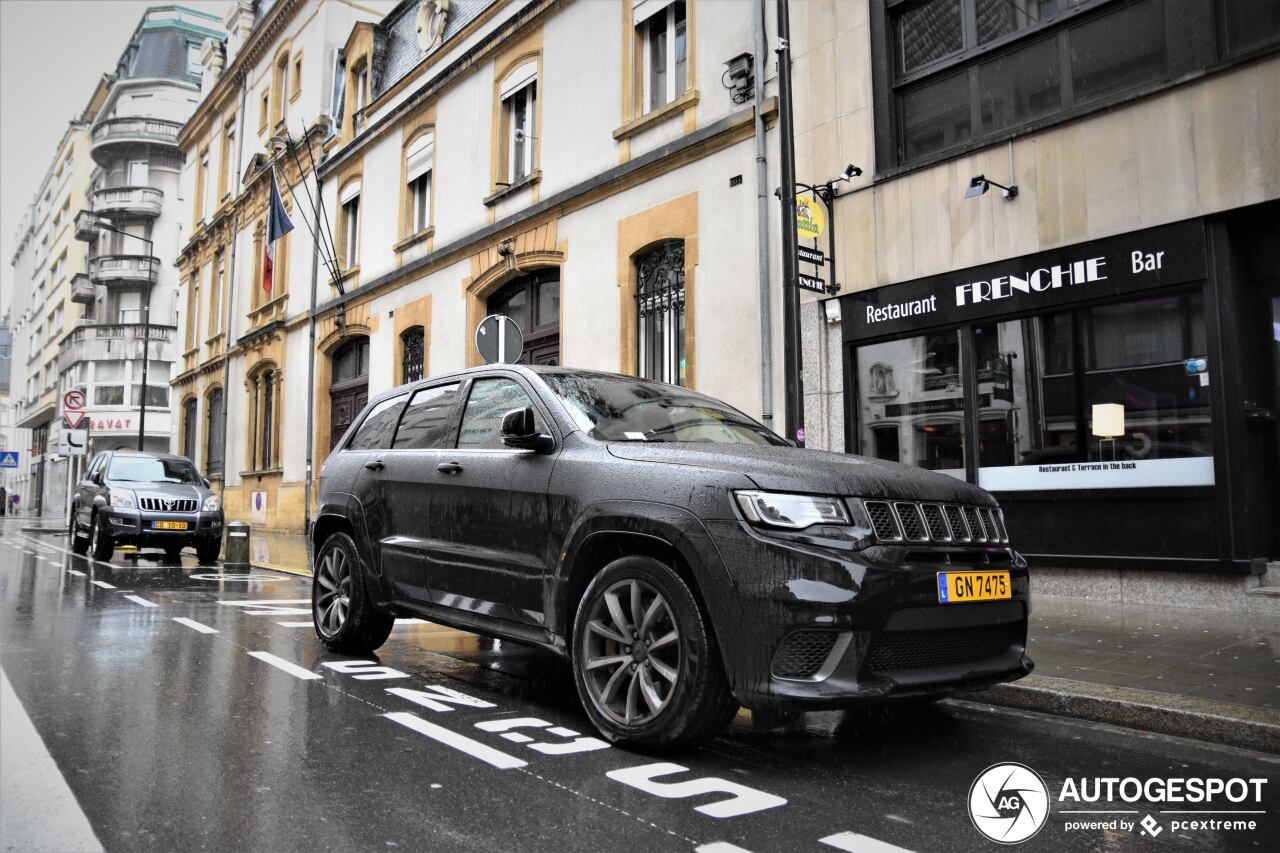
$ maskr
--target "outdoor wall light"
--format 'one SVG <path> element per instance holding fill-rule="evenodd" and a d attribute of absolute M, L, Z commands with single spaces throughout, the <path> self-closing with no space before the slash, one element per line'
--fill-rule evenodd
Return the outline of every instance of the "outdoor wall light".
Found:
<path fill-rule="evenodd" d="M 973 198 L 986 193 L 991 186 L 995 186 L 1003 191 L 1003 195 L 1006 200 L 1010 200 L 1018 196 L 1018 185 L 1006 186 L 985 177 L 985 175 L 980 174 L 971 178 L 963 198 Z"/>
<path fill-rule="evenodd" d="M 841 307 L 838 299 L 828 299 L 822 302 L 826 321 L 829 325 L 841 322 Z"/>
<path fill-rule="evenodd" d="M 852 164 L 848 164 L 839 179 L 846 182 L 850 181 L 855 177 L 862 175 L 862 169 Z"/>

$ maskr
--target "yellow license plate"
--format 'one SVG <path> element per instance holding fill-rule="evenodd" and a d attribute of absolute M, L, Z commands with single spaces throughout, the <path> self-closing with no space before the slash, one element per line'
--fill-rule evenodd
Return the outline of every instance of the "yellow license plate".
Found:
<path fill-rule="evenodd" d="M 937 572 L 938 597 L 939 603 L 961 603 L 975 601 L 1009 599 L 1011 595 L 1010 573 L 1006 571 L 994 572 Z"/>
<path fill-rule="evenodd" d="M 153 529 L 178 530 L 188 530 L 188 522 L 182 521 L 155 521 L 153 524 Z"/>

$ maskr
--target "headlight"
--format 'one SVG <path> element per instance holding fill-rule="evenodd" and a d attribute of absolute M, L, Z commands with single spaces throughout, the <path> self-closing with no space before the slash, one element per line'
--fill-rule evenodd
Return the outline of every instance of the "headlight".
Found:
<path fill-rule="evenodd" d="M 202 511 L 209 512 L 218 511 L 220 508 L 220 498 L 216 495 L 211 495 L 204 499 L 202 507 Z"/>
<path fill-rule="evenodd" d="M 117 508 L 136 508 L 136 502 L 133 493 L 126 491 L 111 490 L 108 499 L 111 506 Z"/>
<path fill-rule="evenodd" d="M 803 529 L 815 524 L 849 525 L 850 518 L 842 500 L 830 497 L 756 491 L 736 491 L 734 495 L 747 520 L 754 524 L 793 529 Z"/>

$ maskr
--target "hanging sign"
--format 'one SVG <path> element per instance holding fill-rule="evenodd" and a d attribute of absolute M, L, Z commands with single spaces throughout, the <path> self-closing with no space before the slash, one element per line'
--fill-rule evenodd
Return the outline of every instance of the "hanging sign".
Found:
<path fill-rule="evenodd" d="M 799 261 L 820 266 L 824 265 L 825 261 L 825 256 L 822 251 L 808 248 L 803 246 L 797 246 L 797 257 Z"/>
<path fill-rule="evenodd" d="M 803 289 L 824 294 L 828 291 L 826 284 L 822 279 L 801 273 L 798 276 L 798 285 Z"/>
<path fill-rule="evenodd" d="M 816 239 L 824 233 L 827 224 L 825 211 L 820 200 L 810 196 L 798 195 L 795 201 L 795 208 L 797 235 L 802 239 Z"/>

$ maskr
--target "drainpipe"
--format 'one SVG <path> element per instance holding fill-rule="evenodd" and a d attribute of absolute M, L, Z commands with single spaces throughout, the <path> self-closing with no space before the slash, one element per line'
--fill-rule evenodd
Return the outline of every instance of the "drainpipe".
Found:
<path fill-rule="evenodd" d="M 762 394 L 762 423 L 773 428 L 773 372 L 771 333 L 772 327 L 769 251 L 768 182 L 767 149 L 765 123 L 762 113 L 767 63 L 765 21 L 767 0 L 758 0 L 753 32 L 754 84 L 754 120 L 756 155 L 758 273 L 759 281 L 760 303 Z"/>
<path fill-rule="evenodd" d="M 227 288 L 224 297 L 226 301 L 224 332 L 224 358 L 222 432 L 222 458 L 223 470 L 220 482 L 220 499 L 225 517 L 225 492 L 228 473 L 228 432 L 227 427 L 231 397 L 230 392 L 230 381 L 232 320 L 234 316 L 234 303 L 236 272 L 236 251 L 238 243 L 238 233 L 239 209 L 233 213 L 231 225 L 231 243 L 228 255 Z M 243 156 L 246 127 L 245 117 L 247 94 L 247 81 L 242 74 L 238 84 L 240 91 L 237 138 L 236 170 L 232 178 L 235 196 L 239 196 L 240 188 L 238 183 L 243 173 Z"/>

